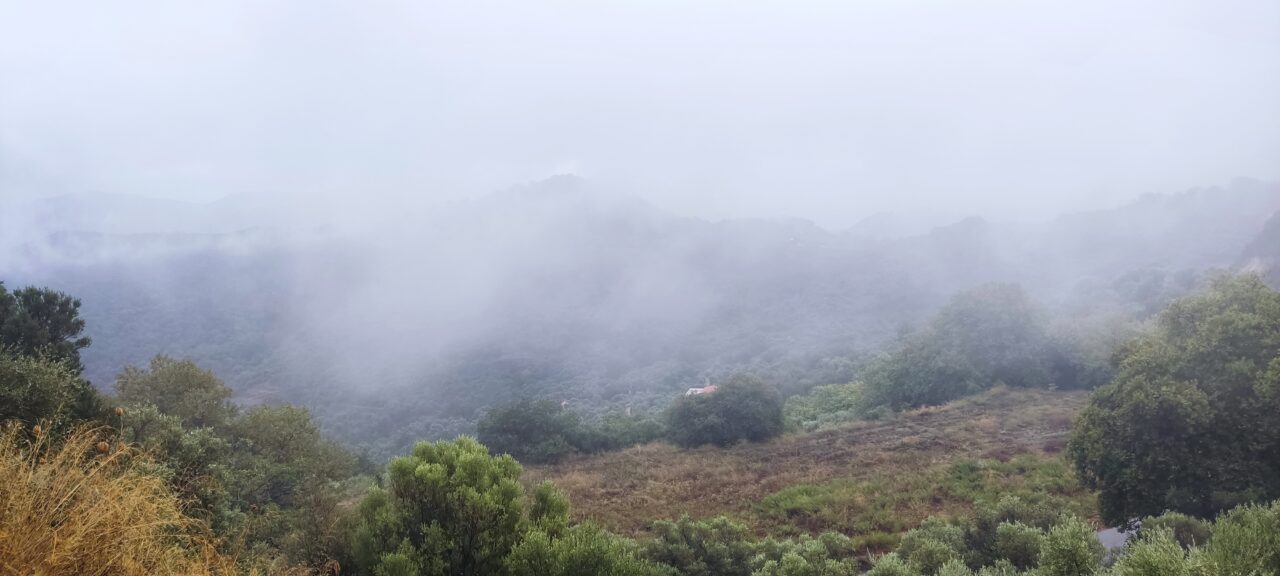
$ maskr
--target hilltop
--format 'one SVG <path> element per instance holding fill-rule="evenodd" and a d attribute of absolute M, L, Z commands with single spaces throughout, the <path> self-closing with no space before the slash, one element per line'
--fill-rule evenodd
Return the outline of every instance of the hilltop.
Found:
<path fill-rule="evenodd" d="M 1082 516 L 1094 515 L 1093 496 L 1077 484 L 1060 456 L 1076 413 L 1086 403 L 1087 393 L 998 388 L 972 398 L 903 413 L 880 421 L 862 421 L 809 433 L 791 434 L 766 444 L 741 444 L 727 449 L 713 448 L 683 449 L 659 443 L 529 469 L 525 479 L 531 484 L 550 479 L 570 496 L 575 520 L 592 520 L 620 533 L 644 537 L 652 521 L 689 515 L 702 518 L 725 514 L 745 522 L 760 534 L 816 533 L 831 529 L 847 532 L 869 549 L 885 549 L 899 534 L 931 515 L 959 515 L 969 512 L 975 499 L 1041 492 L 1065 498 Z"/>

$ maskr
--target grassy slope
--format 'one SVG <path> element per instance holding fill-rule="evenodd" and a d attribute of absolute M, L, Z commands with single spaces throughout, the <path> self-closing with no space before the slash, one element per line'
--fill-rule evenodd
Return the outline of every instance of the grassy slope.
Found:
<path fill-rule="evenodd" d="M 1060 455 L 1074 415 L 1087 399 L 1086 393 L 999 389 L 945 406 L 920 409 L 879 422 L 860 422 L 810 433 L 789 435 L 770 443 L 684 450 L 665 444 L 652 444 L 618 452 L 576 459 L 553 466 L 531 467 L 525 475 L 531 484 L 548 478 L 570 494 L 576 519 L 590 519 L 619 532 L 643 537 L 652 520 L 677 518 L 685 513 L 697 518 L 726 514 L 746 522 L 760 534 L 787 534 L 835 529 L 860 538 L 869 549 L 881 549 L 896 541 L 896 535 L 929 516 L 967 513 L 975 500 L 1010 494 L 1050 494 L 1064 498 L 1065 505 L 1089 517 L 1095 510 L 1093 496 L 1079 487 Z"/>

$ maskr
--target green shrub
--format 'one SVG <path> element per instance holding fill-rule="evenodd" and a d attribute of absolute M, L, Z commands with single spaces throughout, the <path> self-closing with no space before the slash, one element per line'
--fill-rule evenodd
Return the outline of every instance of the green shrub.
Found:
<path fill-rule="evenodd" d="M 833 532 L 826 532 L 815 538 L 803 534 L 797 541 L 783 540 L 766 540 L 758 545 L 759 552 L 755 561 L 764 563 L 752 576 L 851 576 L 858 573 L 856 560 L 853 558 L 854 550 L 853 542 L 846 536 Z"/>
<path fill-rule="evenodd" d="M 1144 533 L 1168 530 L 1172 533 L 1174 539 L 1184 548 L 1189 548 L 1206 544 L 1212 538 L 1212 523 L 1192 516 L 1175 512 L 1168 512 L 1159 516 L 1147 518 L 1142 521 L 1138 533 L 1139 537 Z"/>
<path fill-rule="evenodd" d="M 419 443 L 409 456 L 394 459 L 387 468 L 388 490 L 373 489 L 361 505 L 351 538 L 356 569 L 365 573 L 401 569 L 407 561 L 423 573 L 474 574 L 506 574 L 506 557 L 531 528 L 564 526 L 566 505 L 545 502 L 534 507 L 541 517 L 528 515 L 523 489 L 519 481 L 522 469 L 510 455 L 491 456 L 485 447 L 466 436 L 452 442 Z"/>
<path fill-rule="evenodd" d="M 964 549 L 964 529 L 932 517 L 927 519 L 917 528 L 910 530 L 904 535 L 896 552 L 901 558 L 926 575 L 936 574 L 941 567 L 949 561 L 961 558 L 961 554 Z"/>
<path fill-rule="evenodd" d="M 235 405 L 231 403 L 232 390 L 210 371 L 202 369 L 190 360 L 180 360 L 161 355 L 152 358 L 147 369 L 127 365 L 114 382 L 118 398 L 122 403 L 132 405 L 152 404 L 165 414 L 180 418 L 183 426 L 188 428 L 209 427 L 219 428 L 226 425 L 237 413 Z"/>
<path fill-rule="evenodd" d="M 1212 540 L 1203 548 L 1206 562 L 1214 571 L 1214 575 L 1227 576 L 1280 575 L 1280 499 L 1267 506 L 1259 505 L 1249 505 L 1238 507 L 1223 514 L 1214 522 Z"/>
<path fill-rule="evenodd" d="M 1104 552 L 1093 528 L 1083 521 L 1074 517 L 1066 517 L 1047 533 L 1041 549 L 1039 573 L 1042 576 L 1089 576 L 1099 571 Z"/>
<path fill-rule="evenodd" d="M 920 571 L 914 568 L 904 561 L 895 552 L 879 557 L 872 568 L 865 576 L 921 576 Z"/>
<path fill-rule="evenodd" d="M 936 576 L 974 576 L 973 571 L 961 561 L 957 559 L 949 561 L 945 564 L 936 572 Z"/>
<path fill-rule="evenodd" d="M 748 576 L 752 573 L 756 548 L 746 527 L 723 516 L 704 521 L 695 521 L 686 516 L 674 522 L 664 521 L 655 522 L 653 526 L 654 538 L 645 546 L 645 558 L 672 567 L 684 576 Z"/>
<path fill-rule="evenodd" d="M 772 438 L 782 433 L 782 404 L 777 392 L 754 377 L 738 375 L 717 386 L 717 390 L 712 393 L 681 397 L 667 411 L 667 428 L 669 439 L 682 446 L 691 447 L 707 444 L 726 446 L 742 440 L 758 442 Z"/>
<path fill-rule="evenodd" d="M 511 576 L 663 576 L 669 573 L 664 568 L 638 557 L 634 543 L 611 534 L 591 524 L 581 524 L 570 529 L 560 537 L 553 537 L 540 530 L 531 531 L 508 555 L 505 562 Z"/>
<path fill-rule="evenodd" d="M 519 461 L 531 463 L 544 463 L 557 461 L 574 450 L 573 441 L 582 434 L 581 423 L 576 415 L 550 400 L 522 400 L 489 411 L 477 424 L 477 436 L 479 441 L 490 448 L 494 453 L 510 455 Z"/>
<path fill-rule="evenodd" d="M 978 571 L 977 576 L 1016 576 L 1020 573 L 1013 564 L 1006 560 L 1000 560 L 988 566 L 983 567 Z"/>
<path fill-rule="evenodd" d="M 1198 576 L 1205 574 L 1203 562 L 1197 549 L 1188 554 L 1176 540 L 1172 531 L 1166 528 L 1158 529 L 1146 529 L 1127 545 L 1122 555 L 1108 574 L 1112 576 Z"/>
<path fill-rule="evenodd" d="M 0 348 L 0 423 L 15 419 L 28 427 L 39 423 L 59 429 L 77 418 L 77 407 L 84 396 L 94 391 L 64 363 L 32 356 L 19 355 Z"/>
<path fill-rule="evenodd" d="M 804 395 L 793 396 L 787 399 L 784 405 L 784 423 L 788 430 L 812 430 L 820 426 L 858 419 L 862 401 L 862 385 L 857 383 L 817 386 Z"/>
<path fill-rule="evenodd" d="M 1045 534 L 1043 530 L 1017 522 L 1004 522 L 997 527 L 994 545 L 995 555 L 1000 559 L 1006 560 L 1019 569 L 1033 568 L 1037 565 Z"/>

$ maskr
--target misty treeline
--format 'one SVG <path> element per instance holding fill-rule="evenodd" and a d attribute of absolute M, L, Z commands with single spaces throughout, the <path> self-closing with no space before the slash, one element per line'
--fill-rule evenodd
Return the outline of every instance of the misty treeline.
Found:
<path fill-rule="evenodd" d="M 243 403 L 284 402 L 308 405 L 325 431 L 384 460 L 420 441 L 473 433 L 486 411 L 520 400 L 561 403 L 593 427 L 611 413 L 661 422 L 673 398 L 688 388 L 746 373 L 776 387 L 784 398 L 824 385 L 874 384 L 869 370 L 897 347 L 904 355 L 979 354 L 979 350 L 941 350 L 933 343 L 962 318 L 932 320 L 955 294 L 994 282 L 1020 286 L 1052 346 L 1067 355 L 1029 369 L 1056 385 L 1105 379 L 1105 369 L 1067 375 L 1064 366 L 1105 367 L 1109 350 L 1172 300 L 1202 287 L 1206 270 L 1215 267 L 1275 274 L 1275 220 L 1263 227 L 1280 199 L 1276 186 L 1249 181 L 1181 194 L 1149 196 L 1120 208 L 1067 215 L 1039 224 L 1002 223 L 973 218 L 928 230 L 893 233 L 872 222 L 833 232 L 799 219 L 712 221 L 679 217 L 576 178 L 560 177 L 429 212 L 373 216 L 367 228 L 346 221 L 298 222 L 255 214 L 252 228 L 229 216 L 205 226 L 181 226 L 203 212 L 172 214 L 173 206 L 139 203 L 136 219 L 124 199 L 114 203 L 109 224 L 98 224 L 98 211 L 69 196 L 8 217 L 34 223 L 26 241 L 0 254 L 10 285 L 52 285 L 83 298 L 87 333 L 98 341 L 84 352 L 85 371 L 91 381 L 107 386 L 124 366 L 143 364 L 157 352 L 193 360 L 220 375 Z M 913 401 L 907 397 L 883 400 L 888 408 Z M 980 387 L 985 374 L 964 374 Z"/>
<path fill-rule="evenodd" d="M 1108 566 L 1091 528 L 1083 520 L 1056 513 L 1064 508 L 1050 500 L 981 502 L 971 518 L 933 519 L 903 536 L 891 553 L 877 558 L 850 546 L 847 535 L 825 534 L 797 539 L 757 539 L 731 520 L 656 522 L 651 541 L 636 542 L 569 518 L 570 501 L 550 484 L 526 486 L 520 462 L 469 438 L 420 444 L 382 469 L 323 438 L 306 408 L 285 405 L 237 406 L 223 381 L 189 361 L 157 356 L 145 367 L 129 367 L 115 379 L 113 395 L 89 388 L 74 360 L 86 346 L 77 298 L 45 288 L 1 289 L 0 416 L 11 425 L 6 449 L 34 473 L 44 466 L 89 466 L 129 449 L 140 464 L 125 472 L 160 480 L 188 519 L 213 534 L 213 546 L 239 569 L 269 571 L 304 568 L 350 574 L 784 574 L 1037 574 L 1268 574 L 1280 567 L 1280 503 L 1279 474 L 1280 295 L 1254 275 L 1219 275 L 1195 294 L 1176 300 L 1114 353 L 1110 380 L 1097 390 L 1076 428 L 1067 450 L 1084 482 L 1099 491 L 1104 520 L 1143 526 L 1141 534 Z M 959 294 L 924 329 L 904 334 L 874 366 L 918 362 L 898 393 L 876 376 L 855 387 L 852 408 L 871 405 L 879 418 L 899 393 L 908 406 L 961 397 L 995 384 L 1039 386 L 1052 384 L 1054 352 L 1020 291 L 1002 284 Z M 722 415 L 740 419 L 730 430 L 741 434 L 690 441 L 689 445 L 765 439 L 781 430 L 784 412 L 776 393 L 758 379 L 743 377 L 724 382 L 724 389 L 675 401 L 666 424 L 723 433 Z M 64 434 L 83 435 L 87 425 L 103 438 L 85 461 L 43 457 Z M 1022 343 L 1008 354 L 950 334 L 954 325 L 1012 331 Z M 574 423 L 558 404 L 516 404 L 534 423 L 547 416 Z M 5 480 L 6 503 L 19 502 L 41 487 Z M 950 353 L 918 359 L 905 351 L 923 338 Z M 4 526 L 5 533 L 24 531 L 23 525 Z M 944 374 L 935 382 L 916 375 Z"/>

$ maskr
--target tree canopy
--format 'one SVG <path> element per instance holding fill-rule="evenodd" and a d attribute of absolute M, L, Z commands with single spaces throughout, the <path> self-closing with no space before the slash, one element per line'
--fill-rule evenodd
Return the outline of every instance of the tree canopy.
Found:
<path fill-rule="evenodd" d="M 742 440 L 757 442 L 764 441 L 781 434 L 783 427 L 782 401 L 776 391 L 757 378 L 745 375 L 737 375 L 718 385 L 715 392 L 682 397 L 672 404 L 667 413 L 667 426 L 669 439 L 683 446 L 696 446 L 706 444 L 726 446 Z"/>
<path fill-rule="evenodd" d="M 1170 509 L 1204 517 L 1236 504 L 1280 497 L 1280 294 L 1268 288 L 1257 276 L 1220 276 L 1205 293 L 1178 300 L 1157 318 L 1154 328 L 1126 345 L 1116 357 L 1116 378 L 1097 391 L 1079 419 L 1069 448 L 1082 480 L 1100 491 L 1100 509 L 1105 520 L 1118 523 Z"/>
<path fill-rule="evenodd" d="M 0 348 L 6 348 L 24 355 L 37 355 L 64 363 L 79 375 L 83 368 L 80 358 L 80 350 L 90 345 L 91 340 L 81 335 L 86 324 L 79 316 L 80 301 L 72 296 L 46 288 L 29 287 L 9 292 L 0 281 Z"/>

